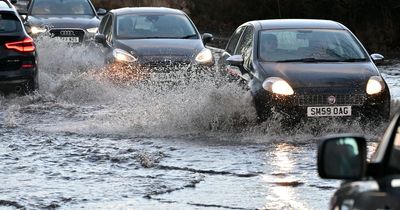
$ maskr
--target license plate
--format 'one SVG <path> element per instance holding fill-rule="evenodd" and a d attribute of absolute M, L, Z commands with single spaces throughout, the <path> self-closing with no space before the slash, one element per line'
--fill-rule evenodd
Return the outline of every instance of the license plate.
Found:
<path fill-rule="evenodd" d="M 179 73 L 173 72 L 175 73 L 154 73 L 150 74 L 150 80 L 155 81 L 178 81 L 183 79 L 184 77 L 184 75 Z"/>
<path fill-rule="evenodd" d="M 67 42 L 72 43 L 79 43 L 79 37 L 55 37 L 56 39 Z"/>
<path fill-rule="evenodd" d="M 328 117 L 333 116 L 331 117 L 342 116 L 351 116 L 352 114 L 352 107 L 350 106 L 332 106 L 330 107 L 308 107 L 307 110 L 307 116 L 310 117 Z"/>

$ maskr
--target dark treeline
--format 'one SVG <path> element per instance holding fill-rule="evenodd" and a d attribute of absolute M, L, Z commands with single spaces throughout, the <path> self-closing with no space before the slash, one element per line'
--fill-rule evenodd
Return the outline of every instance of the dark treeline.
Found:
<path fill-rule="evenodd" d="M 365 45 L 370 53 L 376 52 L 389 53 L 396 53 L 400 52 L 400 1 L 396 0 L 287 0 L 252 0 L 248 1 L 240 0 L 162 0 L 92 0 L 97 7 L 104 7 L 108 9 L 126 6 L 163 6 L 181 9 L 188 13 L 201 31 L 210 31 L 222 35 L 229 35 L 239 25 L 249 20 L 264 19 L 289 18 L 303 18 L 326 19 L 334 20 L 342 23 L 351 29 Z"/>

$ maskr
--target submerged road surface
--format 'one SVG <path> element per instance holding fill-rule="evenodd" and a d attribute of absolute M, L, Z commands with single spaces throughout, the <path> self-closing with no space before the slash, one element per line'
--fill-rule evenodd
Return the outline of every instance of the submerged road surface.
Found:
<path fill-rule="evenodd" d="M 304 125 L 289 132 L 273 120 L 258 125 L 248 94 L 236 84 L 223 82 L 223 78 L 215 77 L 196 79 L 191 82 L 171 87 L 160 85 L 134 85 L 111 82 L 102 68 L 102 60 L 99 54 L 84 46 L 71 47 L 53 40 L 43 39 L 38 44 L 41 64 L 40 91 L 33 95 L 21 97 L 9 96 L 0 99 L 0 209 L 326 209 L 331 195 L 341 182 L 319 179 L 316 170 L 316 151 L 318 139 L 328 134 L 340 132 L 362 133 L 370 138 L 370 151 L 374 150 L 377 140 L 384 130 L 385 125 L 378 128 L 364 128 L 356 123 L 346 124 L 321 120 Z M 399 83 L 400 65 L 392 64 L 381 68 L 390 86 L 394 102 L 400 97 Z M 54 44 L 61 46 L 59 51 L 54 51 Z"/>

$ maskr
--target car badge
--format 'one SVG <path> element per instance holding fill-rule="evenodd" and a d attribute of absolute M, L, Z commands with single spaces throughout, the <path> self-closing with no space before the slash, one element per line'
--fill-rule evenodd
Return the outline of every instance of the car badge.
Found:
<path fill-rule="evenodd" d="M 75 35 L 74 31 L 64 30 L 65 31 L 60 31 L 60 35 L 65 36 L 75 36 Z"/>
<path fill-rule="evenodd" d="M 329 96 L 327 99 L 328 104 L 332 105 L 336 103 L 336 97 L 334 96 Z"/>

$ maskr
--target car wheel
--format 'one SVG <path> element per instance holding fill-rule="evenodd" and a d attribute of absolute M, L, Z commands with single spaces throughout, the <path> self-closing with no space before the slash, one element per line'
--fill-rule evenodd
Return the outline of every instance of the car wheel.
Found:
<path fill-rule="evenodd" d="M 38 85 L 37 81 L 33 80 L 29 80 L 28 82 L 24 84 L 22 91 L 23 96 L 24 95 L 27 95 L 32 93 L 36 90 L 38 89 Z"/>
<path fill-rule="evenodd" d="M 253 101 L 256 111 L 258 119 L 261 122 L 266 120 L 271 117 L 272 113 L 271 107 L 269 106 L 268 105 L 265 99 L 264 99 L 260 96 L 253 96 Z"/>

